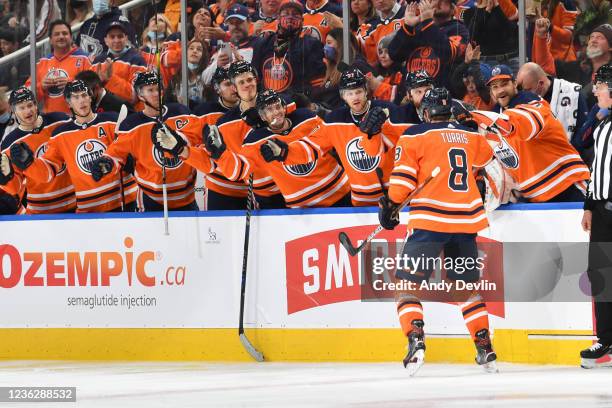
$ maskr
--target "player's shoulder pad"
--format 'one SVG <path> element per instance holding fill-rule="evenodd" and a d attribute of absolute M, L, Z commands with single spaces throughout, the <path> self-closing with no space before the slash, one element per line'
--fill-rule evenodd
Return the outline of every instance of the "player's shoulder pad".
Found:
<path fill-rule="evenodd" d="M 66 114 L 62 112 L 50 112 L 48 113 L 44 113 L 41 115 L 43 118 L 43 122 L 44 126 L 53 124 L 57 122 L 67 121 L 71 118 Z"/>
<path fill-rule="evenodd" d="M 329 124 L 340 123 L 348 123 L 353 124 L 353 121 L 350 115 L 350 109 L 346 106 L 332 110 L 325 116 L 324 121 Z"/>
<path fill-rule="evenodd" d="M 421 135 L 429 131 L 435 130 L 439 130 L 448 129 L 450 124 L 451 128 L 456 128 L 455 124 L 452 124 L 448 122 L 442 122 L 438 123 L 424 123 L 411 126 L 404 131 L 403 135 L 410 136 L 416 136 Z"/>
<path fill-rule="evenodd" d="M 177 103 L 168 103 L 167 105 L 166 103 L 167 111 L 165 115 L 168 118 L 175 116 L 188 115 L 192 114 L 191 113 L 188 107 L 184 105 Z"/>
<path fill-rule="evenodd" d="M 272 131 L 265 127 L 266 128 L 251 129 L 247 134 L 243 142 L 243 145 L 254 144 L 261 140 L 275 135 Z M 277 135 L 275 136 L 279 137 L 282 135 Z"/>
<path fill-rule="evenodd" d="M 3 138 L 0 144 L 0 151 L 3 151 L 8 148 L 14 143 L 22 138 L 28 134 L 30 132 L 26 132 L 18 128 L 15 128 Z"/>
<path fill-rule="evenodd" d="M 107 111 L 109 112 L 104 112 L 98 113 L 92 124 L 95 124 L 105 122 L 115 122 L 117 121 L 119 116 L 118 112 Z"/>
<path fill-rule="evenodd" d="M 540 96 L 534 93 L 527 91 L 519 91 L 510 102 L 508 106 L 508 108 L 513 108 L 518 105 L 522 104 L 526 104 L 533 101 L 537 101 L 541 100 Z"/>
<path fill-rule="evenodd" d="M 197 116 L 203 116 L 212 113 L 223 113 L 228 111 L 227 108 L 223 107 L 219 102 L 215 100 L 216 101 L 206 101 L 199 104 L 193 109 L 193 114 Z"/>
<path fill-rule="evenodd" d="M 228 111 L 219 118 L 217 122 L 217 126 L 220 126 L 226 123 L 237 120 L 241 120 L 241 116 L 239 107 L 236 107 Z"/>
<path fill-rule="evenodd" d="M 53 131 L 50 137 L 54 137 L 66 132 L 82 129 L 76 125 L 74 121 L 75 120 L 70 120 L 56 127 Z"/>
<path fill-rule="evenodd" d="M 120 125 L 118 131 L 123 132 L 129 131 L 137 126 L 145 123 L 154 121 L 154 119 L 148 117 L 141 112 L 135 112 L 128 115 Z"/>
<path fill-rule="evenodd" d="M 317 115 L 314 112 L 309 109 L 303 108 L 299 108 L 295 110 L 295 111 L 288 115 L 288 117 L 291 121 L 293 126 L 294 127 L 306 121 L 313 118 Z"/>

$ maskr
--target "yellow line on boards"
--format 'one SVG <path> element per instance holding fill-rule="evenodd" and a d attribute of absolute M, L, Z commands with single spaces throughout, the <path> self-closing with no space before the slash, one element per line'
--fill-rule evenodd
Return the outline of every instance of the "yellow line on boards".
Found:
<path fill-rule="evenodd" d="M 43 328 L 29 329 L 0 329 L 0 360 L 80 360 L 129 361 L 252 361 L 239 342 L 237 329 L 173 329 Z M 406 340 L 399 329 L 247 329 L 246 334 L 255 347 L 264 354 L 266 361 L 299 361 L 378 362 L 395 361 L 400 362 L 406 351 Z M 577 365 L 579 361 L 578 351 L 592 344 L 589 331 L 564 331 L 496 329 L 493 342 L 500 361 L 520 363 Z M 428 336 L 426 340 L 427 348 L 427 362 L 456 362 L 469 363 L 474 361 L 475 351 L 474 345 L 468 337 Z"/>

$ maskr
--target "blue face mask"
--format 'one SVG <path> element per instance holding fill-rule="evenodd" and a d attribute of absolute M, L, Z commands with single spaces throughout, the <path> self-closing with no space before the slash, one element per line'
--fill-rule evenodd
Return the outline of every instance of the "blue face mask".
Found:
<path fill-rule="evenodd" d="M 101 16 L 110 12 L 111 10 L 109 3 L 109 0 L 92 0 L 92 5 L 93 11 L 97 16 Z"/>
<path fill-rule="evenodd" d="M 163 33 L 158 33 L 154 31 L 149 31 L 147 34 L 148 38 L 152 41 L 155 41 L 156 37 L 156 33 L 157 34 L 157 38 L 158 40 L 162 40 L 165 38 L 165 34 Z"/>
<path fill-rule="evenodd" d="M 11 115 L 11 113 L 7 111 L 6 113 L 0 114 L 0 123 L 5 124 L 3 123 L 7 123 L 10 119 Z"/>
<path fill-rule="evenodd" d="M 329 45 L 325 45 L 323 49 L 325 58 L 326 58 L 331 61 L 333 61 L 335 62 L 337 58 L 337 50 L 333 47 Z"/>
<path fill-rule="evenodd" d="M 188 69 L 192 71 L 195 71 L 198 67 L 199 64 L 195 63 L 192 63 L 188 62 Z"/>
<path fill-rule="evenodd" d="M 126 45 L 124 49 L 118 52 L 116 52 L 109 48 L 108 51 L 116 57 L 121 55 L 130 49 L 130 46 L 128 45 Z"/>

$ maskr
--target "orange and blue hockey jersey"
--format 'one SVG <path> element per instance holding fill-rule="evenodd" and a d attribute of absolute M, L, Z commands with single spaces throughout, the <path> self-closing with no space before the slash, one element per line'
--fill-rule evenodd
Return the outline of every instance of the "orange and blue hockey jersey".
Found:
<path fill-rule="evenodd" d="M 554 116 L 548 103 L 542 100 L 517 105 L 512 108 L 503 110 L 503 114 L 508 115 L 511 131 L 503 139 L 493 138 L 500 141 L 498 146 L 494 148 L 498 157 L 508 172 L 516 182 L 519 190 L 524 198 L 532 202 L 545 202 L 560 194 L 574 184 L 580 189 L 584 189 L 586 181 L 590 178 L 589 170 L 574 147 L 568 141 L 563 125 Z"/>
<path fill-rule="evenodd" d="M 382 147 L 371 155 L 367 154 L 363 146 L 367 136 L 359 130 L 356 119 L 352 115 L 348 107 L 333 110 L 325 119 L 325 126 L 322 130 L 306 136 L 300 140 L 289 144 L 289 150 L 285 164 L 291 165 L 311 162 L 313 158 L 322 157 L 331 150 L 335 149 L 350 181 L 351 197 L 354 206 L 363 206 L 374 205 L 382 195 L 381 185 L 376 172 L 377 167 L 383 168 L 384 180 L 388 180 L 393 163 L 393 150 Z M 388 108 L 391 114 L 391 120 L 387 121 L 383 127 L 383 133 L 396 134 L 395 139 L 409 126 L 397 120 L 393 105 L 380 101 L 371 101 L 371 107 L 380 106 Z"/>
<path fill-rule="evenodd" d="M 493 150 L 482 135 L 455 123 L 441 122 L 411 126 L 400 138 L 395 151 L 395 163 L 391 175 L 388 195 L 392 202 L 400 204 L 431 175 L 435 168 L 439 166 L 440 172 L 411 201 L 408 229 L 420 229 L 448 233 L 475 233 L 487 227 L 488 223 L 483 203 L 474 177 L 473 168 L 482 168 L 493 159 Z"/>
<path fill-rule="evenodd" d="M 111 179 L 105 178 L 97 182 L 91 177 L 91 165 L 93 161 L 102 156 L 115 137 L 115 126 L 119 114 L 111 112 L 103 112 L 95 115 L 93 120 L 85 124 L 77 124 L 74 119 L 55 128 L 49 141 L 47 151 L 33 162 L 24 172 L 25 176 L 41 183 L 49 183 L 66 169 L 73 183 L 76 197 L 77 212 L 105 212 L 115 210 L 121 207 L 122 203 L 120 180 L 117 176 Z M 122 179 L 125 203 L 131 203 L 135 200 L 137 187 L 131 176 L 127 176 Z"/>
<path fill-rule="evenodd" d="M 110 58 L 112 65 L 112 76 L 104 86 L 109 91 L 123 99 L 131 103 L 137 102 L 137 98 L 133 86 L 134 81 L 137 73 L 146 71 L 146 63 L 138 50 L 131 48 L 118 56 L 116 56 L 109 52 L 104 53 L 96 57 L 92 66 L 92 70 L 102 69 L 103 70 L 107 69 L 106 60 Z"/>
<path fill-rule="evenodd" d="M 42 105 L 44 112 L 58 112 L 71 113 L 63 93 L 64 87 L 51 87 L 45 90 L 42 86 L 42 82 L 43 78 L 50 76 L 69 79 L 67 80 L 71 82 L 79 72 L 91 69 L 91 64 L 87 54 L 82 50 L 75 46 L 62 58 L 58 58 L 52 53 L 45 57 L 40 58 L 36 65 L 36 69 L 37 87 L 36 92 L 37 98 Z M 30 87 L 31 79 L 28 79 L 25 84 L 26 87 Z"/>
<path fill-rule="evenodd" d="M 330 2 L 326 0 L 324 0 L 322 5 L 315 9 L 310 9 L 306 4 L 303 16 L 303 27 L 302 31 L 303 35 L 308 35 L 318 40 L 325 45 L 326 38 L 331 29 L 329 22 L 323 12 L 329 12 L 342 18 L 342 8 L 336 4 Z"/>
<path fill-rule="evenodd" d="M 121 123 L 116 141 L 106 150 L 105 154 L 122 165 L 126 162 L 128 154 L 133 155 L 135 162 L 135 177 L 142 194 L 159 204 L 163 204 L 163 194 L 162 187 L 163 183 L 162 168 L 165 162 L 168 207 L 172 209 L 186 206 L 194 202 L 195 196 L 194 188 L 196 175 L 193 168 L 184 164 L 181 159 L 165 156 L 152 142 L 152 129 L 158 118 L 146 116 L 142 111 L 129 116 Z M 202 140 L 200 121 L 192 115 L 185 106 L 175 103 L 170 103 L 165 106 L 162 120 L 169 128 L 176 131 L 184 136 L 190 145 L 199 144 Z"/>
<path fill-rule="evenodd" d="M 324 131 L 324 122 L 311 111 L 306 109 L 299 109 L 288 115 L 292 127 L 281 134 L 274 133 L 267 128 L 252 130 L 247 134 L 241 152 L 237 154 L 227 149 L 217 162 L 225 174 L 232 174 L 231 178 L 247 180 L 250 173 L 256 170 L 260 170 L 272 179 L 284 197 L 287 206 L 292 208 L 313 207 L 328 207 L 338 202 L 349 193 L 348 179 L 343 169 L 331 155 L 317 156 L 310 157 L 310 161 L 298 164 L 281 163 L 277 161 L 265 162 L 260 152 L 260 148 L 268 139 L 277 138 L 289 144 L 306 136 L 310 137 L 317 132 Z"/>
<path fill-rule="evenodd" d="M 72 182 L 65 168 L 61 169 L 57 176 L 49 182 L 42 182 L 29 178 L 23 174 L 21 170 L 13 166 L 14 170 L 14 178 L 1 188 L 11 195 L 21 197 L 26 189 L 27 204 L 25 208 L 21 208 L 18 213 L 35 214 L 72 212 L 76 207 L 76 199 Z M 18 127 L 3 138 L 0 147 L 0 151 L 9 155 L 9 149 L 12 144 L 23 142 L 27 144 L 34 154 L 34 157 L 41 157 L 48 148 L 48 142 L 54 130 L 58 127 L 70 121 L 69 117 L 61 112 L 41 114 L 43 121 L 41 126 L 31 131 L 24 131 Z"/>
<path fill-rule="evenodd" d="M 405 12 L 405 6 L 401 6 L 391 18 L 382 20 L 381 18 L 372 21 L 368 24 L 360 26 L 358 37 L 362 43 L 362 50 L 369 64 L 375 66 L 378 61 L 378 55 L 377 55 L 379 43 L 383 38 L 391 35 L 400 30 L 403 24 L 403 19 Z M 395 60 L 398 61 L 405 61 L 403 60 Z"/>

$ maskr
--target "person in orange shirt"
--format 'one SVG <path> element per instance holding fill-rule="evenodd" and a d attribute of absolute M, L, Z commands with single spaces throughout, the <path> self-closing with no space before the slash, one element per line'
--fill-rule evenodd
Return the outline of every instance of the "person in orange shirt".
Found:
<path fill-rule="evenodd" d="M 75 77 L 79 72 L 90 69 L 91 64 L 86 53 L 73 44 L 71 28 L 67 22 L 62 20 L 56 20 L 51 23 L 49 31 L 50 44 L 52 48 L 52 53 L 38 60 L 36 70 L 37 85 L 36 93 L 38 99 L 41 103 L 45 112 L 58 112 L 71 113 L 63 94 L 65 85 Z M 27 79 L 25 87 L 30 87 L 31 79 Z"/>
<path fill-rule="evenodd" d="M 50 183 L 65 170 L 72 181 L 76 198 L 77 212 L 112 212 L 134 210 L 137 186 L 131 176 L 95 182 L 91 177 L 94 161 L 103 154 L 115 137 L 115 128 L 118 117 L 117 113 L 107 112 L 96 114 L 92 111 L 92 94 L 83 81 L 72 81 L 65 86 L 64 94 L 75 118 L 54 129 L 46 151 L 39 157 L 35 157 L 31 148 L 24 142 L 13 143 L 10 148 L 11 162 L 20 169 L 26 177 L 39 183 Z"/>
<path fill-rule="evenodd" d="M 76 201 L 73 184 L 68 174 L 64 169 L 50 182 L 38 182 L 25 176 L 18 168 L 14 169 L 10 163 L 6 164 L 9 160 L 9 149 L 13 143 L 22 142 L 27 144 L 37 157 L 41 157 L 48 148 L 48 143 L 52 133 L 59 126 L 69 121 L 68 116 L 63 113 L 55 112 L 44 114 L 39 114 L 34 95 L 27 87 L 20 87 L 11 93 L 9 101 L 19 126 L 3 138 L 0 149 L 3 153 L 1 160 L 5 162 L 5 171 L 0 174 L 0 188 L 21 201 L 26 190 L 26 206 L 19 209 L 18 214 L 38 214 L 74 212 Z"/>
<path fill-rule="evenodd" d="M 479 256 L 476 241 L 477 233 L 488 226 L 486 214 L 474 174 L 474 169 L 484 168 L 493 158 L 493 151 L 484 137 L 469 128 L 451 122 L 451 100 L 449 92 L 444 88 L 435 88 L 426 92 L 423 101 L 425 123 L 408 128 L 398 141 L 395 153 L 395 162 L 391 175 L 388 192 L 379 201 L 379 221 L 385 229 L 393 230 L 399 223 L 399 207 L 418 186 L 424 187 L 412 197 L 408 227 L 410 232 L 403 249 L 403 256 L 414 259 L 420 258 L 429 260 L 421 267 L 398 267 L 395 273 L 397 279 L 420 284 L 429 280 L 433 271 L 429 258 L 437 259 L 443 249 L 445 254 L 443 264 L 447 266 L 447 260 L 468 259 L 476 260 Z M 425 354 L 424 316 L 420 298 L 413 290 L 396 292 L 398 316 L 403 333 L 408 338 L 408 352 L 403 362 L 410 375 L 414 374 L 424 362 Z M 487 309 L 480 295 L 475 292 L 457 298 L 467 327 L 477 350 L 476 362 L 488 372 L 496 372 L 496 355 L 491 345 Z M 446 272 L 448 281 L 477 282 L 480 277 L 480 268 L 474 263 L 462 272 L 450 267 Z M 438 167 L 440 172 L 425 185 L 425 181 Z"/>
<path fill-rule="evenodd" d="M 99 76 L 105 88 L 112 92 L 119 97 L 131 103 L 139 102 L 137 96 L 132 85 L 134 82 L 137 73 L 146 71 L 146 62 L 140 54 L 138 50 L 130 46 L 128 42 L 127 28 L 121 21 L 115 21 L 110 24 L 106 32 L 105 39 L 108 51 L 101 54 L 96 57 L 93 63 L 92 68 Z M 142 104 L 136 106 L 137 110 L 142 110 Z"/>
<path fill-rule="evenodd" d="M 551 52 L 555 60 L 572 61 L 576 61 L 576 54 L 573 46 L 574 30 L 574 26 L 579 12 L 572 0 L 544 0 L 542 3 L 542 17 L 548 18 L 550 22 L 549 28 L 551 37 Z"/>

